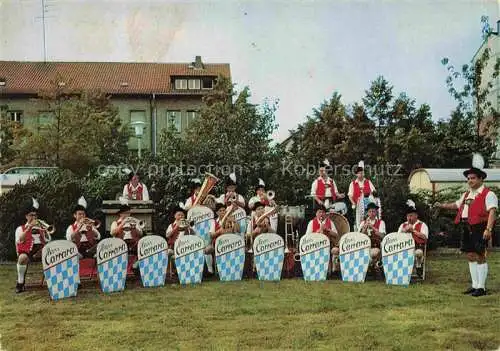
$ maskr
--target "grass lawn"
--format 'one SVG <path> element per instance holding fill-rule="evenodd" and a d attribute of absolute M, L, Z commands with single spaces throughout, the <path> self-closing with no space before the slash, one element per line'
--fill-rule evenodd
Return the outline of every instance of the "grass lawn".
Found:
<path fill-rule="evenodd" d="M 255 280 L 234 283 L 204 282 L 200 286 L 182 287 L 170 284 L 162 288 L 144 289 L 129 283 L 125 292 L 105 296 L 92 284 L 79 291 L 77 298 L 55 302 L 50 301 L 47 290 L 38 290 L 16 295 L 14 289 L 16 274 L 14 265 L 0 265 L 0 318 L 1 350 L 141 350 L 188 349 L 232 350 L 239 349 L 280 349 L 429 350 L 494 350 L 500 347 L 500 252 L 490 253 L 488 286 L 490 295 L 478 298 L 461 295 L 462 290 L 468 287 L 468 266 L 463 258 L 456 255 L 428 256 L 428 279 L 423 283 L 414 284 L 407 288 L 386 286 L 382 281 L 370 281 L 363 284 L 350 284 L 335 280 L 319 283 L 306 283 L 300 279 L 286 280 L 276 283 L 261 283 Z"/>

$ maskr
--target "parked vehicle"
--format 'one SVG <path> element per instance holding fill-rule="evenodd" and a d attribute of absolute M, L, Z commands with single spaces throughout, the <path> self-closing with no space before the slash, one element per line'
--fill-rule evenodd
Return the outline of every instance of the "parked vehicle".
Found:
<path fill-rule="evenodd" d="M 14 167 L 8 169 L 3 173 L 0 174 L 0 195 L 1 195 L 9 191 L 17 184 L 24 184 L 30 179 L 49 172 L 53 170 L 57 169 L 57 167 Z"/>

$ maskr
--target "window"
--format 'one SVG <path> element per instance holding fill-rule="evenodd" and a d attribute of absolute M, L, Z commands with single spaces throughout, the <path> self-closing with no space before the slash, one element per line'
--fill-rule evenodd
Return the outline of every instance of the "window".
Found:
<path fill-rule="evenodd" d="M 187 116 L 186 121 L 187 119 L 187 127 L 191 126 L 191 124 L 197 116 L 197 112 L 195 111 L 187 111 L 186 116 Z"/>
<path fill-rule="evenodd" d="M 8 111 L 8 114 L 11 121 L 15 122 L 22 123 L 23 111 Z"/>
<path fill-rule="evenodd" d="M 139 121 L 146 122 L 146 111 L 144 110 L 137 110 L 133 111 L 130 111 L 130 123 L 136 122 Z"/>
<path fill-rule="evenodd" d="M 187 83 L 187 79 L 176 79 L 175 82 L 175 89 L 182 90 L 184 90 L 188 88 Z"/>
<path fill-rule="evenodd" d="M 200 88 L 200 80 L 198 79 L 189 79 L 188 84 L 188 88 L 191 90 L 199 90 Z"/>
<path fill-rule="evenodd" d="M 170 129 L 172 125 L 176 131 L 180 133 L 182 129 L 181 116 L 181 112 L 179 111 L 174 111 L 170 110 L 168 111 L 167 112 L 167 118 L 168 128 Z"/>
<path fill-rule="evenodd" d="M 202 83 L 202 89 L 213 89 L 214 82 L 213 78 L 207 77 L 208 78 L 203 78 Z"/>

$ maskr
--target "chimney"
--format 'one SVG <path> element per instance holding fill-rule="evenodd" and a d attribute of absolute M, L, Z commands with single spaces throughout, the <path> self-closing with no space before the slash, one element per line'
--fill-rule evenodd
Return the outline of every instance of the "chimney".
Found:
<path fill-rule="evenodd" d="M 204 66 L 202 62 L 201 56 L 196 56 L 195 58 L 195 62 L 193 64 L 195 69 L 204 69 Z"/>

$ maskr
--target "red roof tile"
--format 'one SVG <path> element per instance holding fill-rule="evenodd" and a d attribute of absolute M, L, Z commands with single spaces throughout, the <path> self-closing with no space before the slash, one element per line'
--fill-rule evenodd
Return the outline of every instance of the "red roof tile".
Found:
<path fill-rule="evenodd" d="M 220 75 L 230 78 L 230 69 L 229 64 L 204 64 L 204 69 L 198 69 L 190 68 L 190 63 L 125 63 L 103 62 L 36 62 L 0 61 L 0 81 L 5 80 L 5 85 L 0 85 L 0 93 L 11 94 L 35 94 L 42 90 L 47 90 L 51 88 L 51 82 L 55 81 L 58 74 L 65 80 L 66 86 L 76 89 L 98 89 L 111 94 L 177 94 L 182 91 L 174 90 L 170 80 L 172 76 L 216 76 Z M 185 91 L 181 93 L 201 93 L 202 91 Z M 129 83 L 123 87 L 122 83 Z"/>

